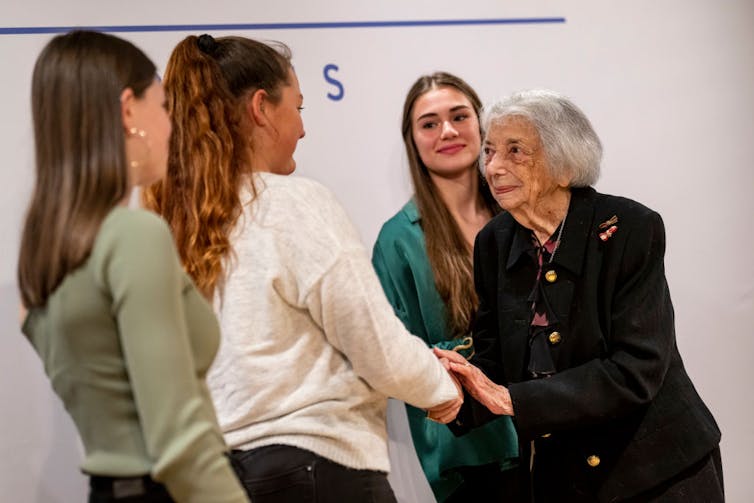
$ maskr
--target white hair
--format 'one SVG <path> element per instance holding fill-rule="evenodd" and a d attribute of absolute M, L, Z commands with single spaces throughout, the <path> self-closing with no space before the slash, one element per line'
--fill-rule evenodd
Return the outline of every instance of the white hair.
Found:
<path fill-rule="evenodd" d="M 515 93 L 491 104 L 484 109 L 481 121 L 483 130 L 487 132 L 491 126 L 509 117 L 521 117 L 528 121 L 537 131 L 544 150 L 551 176 L 557 178 L 567 174 L 571 187 L 580 187 L 592 185 L 599 179 L 602 154 L 602 145 L 590 122 L 582 111 L 571 101 L 563 95 L 549 90 L 533 89 Z"/>

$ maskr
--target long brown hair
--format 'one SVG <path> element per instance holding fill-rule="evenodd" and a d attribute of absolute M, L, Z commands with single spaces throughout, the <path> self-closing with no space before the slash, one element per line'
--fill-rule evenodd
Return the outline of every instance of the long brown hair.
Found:
<path fill-rule="evenodd" d="M 171 227 L 184 266 L 204 295 L 210 297 L 221 280 L 224 260 L 232 251 L 229 235 L 242 211 L 239 189 L 244 175 L 252 172 L 246 158 L 248 143 L 241 119 L 242 100 L 257 90 L 264 89 L 273 103 L 280 99 L 282 86 L 288 84 L 291 52 L 282 43 L 275 47 L 243 37 L 224 37 L 216 39 L 208 35 L 187 37 L 176 46 L 169 59 L 165 73 L 164 84 L 172 126 L 167 177 L 144 191 L 142 203 L 164 217 Z"/>
<path fill-rule="evenodd" d="M 124 89 L 129 88 L 140 98 L 154 80 L 156 67 L 143 52 L 130 43 L 111 35 L 88 31 L 74 31 L 53 38 L 40 53 L 33 70 L 31 96 L 35 146 L 36 181 L 23 228 L 17 274 L 23 305 L 28 308 L 42 306 L 68 273 L 81 265 L 89 255 L 101 223 L 112 208 L 126 196 L 128 189 L 124 128 L 119 98 Z"/>
<path fill-rule="evenodd" d="M 416 100 L 430 90 L 445 87 L 453 88 L 467 96 L 478 118 L 482 107 L 481 101 L 472 87 L 459 77 L 443 72 L 437 72 L 419 78 L 410 88 L 404 104 L 402 120 L 402 132 L 415 194 L 415 199 L 421 218 L 421 225 L 424 232 L 427 252 L 438 292 L 446 306 L 451 337 L 463 336 L 467 334 L 478 304 L 473 282 L 473 264 L 471 252 L 458 224 L 443 201 L 418 152 L 412 133 L 412 112 Z M 482 174 L 477 169 L 479 193 L 479 198 L 493 216 L 501 210 L 488 189 Z"/>

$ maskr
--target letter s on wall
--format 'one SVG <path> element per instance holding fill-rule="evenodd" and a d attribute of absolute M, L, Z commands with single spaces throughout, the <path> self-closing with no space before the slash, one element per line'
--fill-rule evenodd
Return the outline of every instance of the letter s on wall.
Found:
<path fill-rule="evenodd" d="M 336 72 L 340 69 L 337 65 L 333 64 L 326 64 L 323 70 L 324 79 L 330 84 L 337 88 L 337 93 L 328 92 L 327 95 L 328 98 L 334 101 L 339 101 L 343 99 L 344 95 L 344 88 L 342 83 L 338 80 L 330 75 L 331 72 Z"/>

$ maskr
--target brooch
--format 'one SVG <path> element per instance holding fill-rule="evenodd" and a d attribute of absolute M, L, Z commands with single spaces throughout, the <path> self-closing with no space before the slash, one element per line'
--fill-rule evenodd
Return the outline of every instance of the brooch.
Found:
<path fill-rule="evenodd" d="M 604 230 L 598 234 L 600 239 L 603 241 L 607 241 L 618 229 L 617 225 L 618 219 L 617 215 L 613 215 L 613 216 L 604 222 L 599 224 L 599 228 Z"/>

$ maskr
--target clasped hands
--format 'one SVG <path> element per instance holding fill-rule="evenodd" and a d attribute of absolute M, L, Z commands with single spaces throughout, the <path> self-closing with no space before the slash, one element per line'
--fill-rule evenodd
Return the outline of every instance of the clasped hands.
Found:
<path fill-rule="evenodd" d="M 434 353 L 449 373 L 460 392 L 462 387 L 477 401 L 485 406 L 493 413 L 499 415 L 514 415 L 512 403 L 508 389 L 490 380 L 481 370 L 470 363 L 458 352 L 433 348 Z M 427 418 L 445 424 L 455 419 L 463 402 L 462 397 L 461 399 L 446 402 L 428 410 Z"/>

